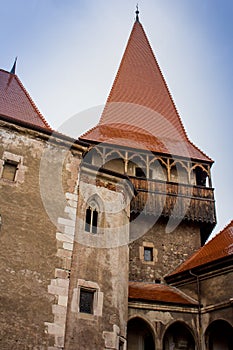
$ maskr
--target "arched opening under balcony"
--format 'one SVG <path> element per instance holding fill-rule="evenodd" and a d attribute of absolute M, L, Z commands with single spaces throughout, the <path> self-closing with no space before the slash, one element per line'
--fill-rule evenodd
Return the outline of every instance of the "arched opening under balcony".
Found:
<path fill-rule="evenodd" d="M 184 323 L 180 322 L 175 322 L 166 330 L 163 341 L 163 350 L 171 350 L 169 349 L 178 350 L 195 350 L 195 341 L 193 336 L 191 332 L 187 326 Z"/>
<path fill-rule="evenodd" d="M 155 350 L 155 346 L 153 333 L 151 328 L 149 324 L 145 321 L 138 317 L 136 317 L 128 321 L 127 336 L 127 349 L 130 350 Z"/>
<path fill-rule="evenodd" d="M 227 322 L 223 320 L 216 320 L 209 325 L 206 331 L 205 336 L 206 348 L 210 350 L 231 350 L 233 345 L 233 327 Z"/>

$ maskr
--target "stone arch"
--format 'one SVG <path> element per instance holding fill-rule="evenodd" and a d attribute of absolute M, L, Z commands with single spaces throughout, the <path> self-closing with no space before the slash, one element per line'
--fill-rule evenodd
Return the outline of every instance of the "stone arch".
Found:
<path fill-rule="evenodd" d="M 144 319 L 140 317 L 137 316 L 132 318 L 128 321 L 127 332 L 127 349 L 130 350 L 155 350 L 155 344 L 154 333 L 152 328 L 150 324 Z"/>
<path fill-rule="evenodd" d="M 178 350 L 194 350 L 196 349 L 195 340 L 193 334 L 193 333 L 190 329 L 184 322 L 180 321 L 177 321 L 173 323 L 166 329 L 163 339 L 163 350 L 171 350 L 169 349 Z"/>
<path fill-rule="evenodd" d="M 230 350 L 232 349 L 233 341 L 233 328 L 227 321 L 220 319 L 212 322 L 207 328 L 205 334 L 205 340 L 206 348 L 209 350 Z"/>

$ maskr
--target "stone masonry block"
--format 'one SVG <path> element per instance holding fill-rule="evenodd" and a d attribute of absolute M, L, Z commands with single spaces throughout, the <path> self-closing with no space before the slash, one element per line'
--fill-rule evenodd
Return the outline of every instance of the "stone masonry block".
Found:
<path fill-rule="evenodd" d="M 77 201 L 73 200 L 68 200 L 68 203 L 70 207 L 76 208 L 77 206 Z"/>
<path fill-rule="evenodd" d="M 58 249 L 57 254 L 58 257 L 71 258 L 72 254 L 73 253 L 69 250 L 62 249 Z"/>
<path fill-rule="evenodd" d="M 68 250 L 73 251 L 73 243 L 65 242 L 63 244 L 63 248 Z"/>
<path fill-rule="evenodd" d="M 77 201 L 78 199 L 78 195 L 73 193 L 67 192 L 66 191 L 65 197 L 66 195 L 66 199 L 74 200 Z"/>
<path fill-rule="evenodd" d="M 59 295 L 67 296 L 68 293 L 67 288 L 64 288 L 62 287 L 49 285 L 48 287 L 48 291 L 50 294 Z"/>
<path fill-rule="evenodd" d="M 58 224 L 61 224 L 65 226 L 73 227 L 75 226 L 75 222 L 73 220 L 62 218 L 58 218 Z"/>
<path fill-rule="evenodd" d="M 56 236 L 57 240 L 64 242 L 73 243 L 73 237 L 69 235 L 58 232 L 57 231 Z"/>
<path fill-rule="evenodd" d="M 66 307 L 68 302 L 68 296 L 60 296 L 59 294 L 58 301 L 58 305 Z"/>
<path fill-rule="evenodd" d="M 61 306 L 61 305 L 54 304 L 53 306 L 52 304 L 52 308 L 53 314 L 65 315 L 66 314 L 66 310 L 67 310 L 65 306 Z"/>
<path fill-rule="evenodd" d="M 67 288 L 69 287 L 69 279 L 55 278 L 57 279 L 52 279 L 51 281 L 51 285 L 53 286 L 57 286 Z"/>
<path fill-rule="evenodd" d="M 59 268 L 55 269 L 55 277 L 58 278 L 68 279 L 70 274 L 70 271 L 69 271 L 62 269 L 57 269 Z"/>
<path fill-rule="evenodd" d="M 62 326 L 54 324 L 54 323 L 45 322 L 45 324 L 48 328 L 48 333 L 51 334 L 60 336 L 64 336 L 65 329 Z"/>
<path fill-rule="evenodd" d="M 71 227 L 65 226 L 64 231 L 64 233 L 69 235 L 74 236 L 75 232 L 75 227 Z"/>

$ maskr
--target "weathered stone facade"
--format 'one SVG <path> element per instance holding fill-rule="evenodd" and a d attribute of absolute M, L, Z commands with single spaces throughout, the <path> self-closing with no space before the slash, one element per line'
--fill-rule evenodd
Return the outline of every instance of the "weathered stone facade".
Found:
<path fill-rule="evenodd" d="M 63 327 L 64 334 L 65 321 L 64 317 L 58 321 L 57 310 L 65 307 L 67 302 L 69 275 L 71 262 L 72 242 L 74 231 L 76 212 L 77 195 L 75 195 L 78 169 L 81 154 L 79 150 L 69 150 L 69 145 L 59 145 L 53 136 L 49 141 L 49 136 L 37 131 L 31 130 L 8 123 L 2 123 L 0 135 L 0 157 L 2 161 L 1 166 L 4 167 L 4 159 L 10 159 L 18 163 L 14 182 L 1 177 L 0 181 L 1 195 L 1 216 L 2 220 L 1 231 L 0 259 L 1 273 L 1 304 L 0 348 L 6 350 L 13 348 L 35 348 L 46 349 L 50 346 L 54 346 L 54 339 L 55 331 L 50 329 L 54 323 Z M 46 213 L 41 192 L 41 160 L 45 151 L 49 147 L 50 157 L 44 162 L 47 170 L 45 186 L 53 184 L 57 175 L 56 168 L 60 154 L 64 154 L 65 164 L 64 162 L 61 181 L 64 185 L 63 190 L 67 198 L 67 205 L 64 209 L 55 202 L 60 200 L 53 189 L 46 189 L 54 194 L 47 206 Z M 50 216 L 57 215 L 60 229 L 59 233 Z M 72 221 L 73 235 L 68 224 L 64 225 L 65 221 Z M 67 257 L 69 253 L 69 261 Z"/>
<path fill-rule="evenodd" d="M 80 349 L 119 349 L 120 339 L 126 340 L 128 293 L 128 246 L 130 209 L 128 198 L 132 189 L 119 178 L 106 174 L 97 174 L 92 168 L 88 169 L 84 167 L 81 173 L 79 187 L 79 201 L 77 211 L 77 216 L 75 240 L 72 263 L 67 323 L 66 345 L 68 349 L 77 349 L 77 344 Z M 89 201 L 95 202 L 98 207 L 98 219 L 99 223 L 96 234 L 89 233 L 84 224 Z M 94 291 L 94 299 L 93 312 L 89 314 L 81 311 L 80 301 L 82 288 Z"/>
<path fill-rule="evenodd" d="M 99 124 L 76 141 L 51 130 L 15 74 L 0 70 L 0 170 L 0 271 L 1 275 L 0 294 L 0 349 L 69 350 L 231 350 L 233 342 L 232 292 L 233 288 L 232 240 L 233 222 L 228 226 L 220 251 L 217 243 L 205 250 L 209 243 L 203 247 L 216 222 L 214 191 L 211 184 L 211 170 L 212 160 L 189 141 L 139 20 L 137 10 L 135 24 L 116 80 Z"/>
<path fill-rule="evenodd" d="M 174 270 L 179 265 L 183 262 L 196 250 L 200 247 L 200 228 L 196 224 L 182 222 L 171 232 L 166 232 L 167 220 L 160 220 L 156 222 L 156 218 L 152 216 L 145 216 L 143 215 L 136 219 L 131 226 L 131 237 L 140 237 L 132 242 L 129 246 L 130 253 L 129 254 L 130 259 L 129 264 L 129 279 L 132 280 L 148 282 L 163 281 L 163 277 Z M 143 255 L 140 258 L 140 252 L 144 247 L 148 247 L 152 243 L 155 250 L 154 255 L 155 259 L 150 262 L 145 261 Z M 140 235 L 142 232 L 146 232 L 141 238 Z"/>

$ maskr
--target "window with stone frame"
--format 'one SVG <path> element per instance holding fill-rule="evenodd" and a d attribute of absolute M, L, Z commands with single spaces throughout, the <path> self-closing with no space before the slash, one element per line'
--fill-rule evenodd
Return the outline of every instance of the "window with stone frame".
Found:
<path fill-rule="evenodd" d="M 95 234 L 97 233 L 98 221 L 98 208 L 95 202 L 93 201 L 92 201 L 86 210 L 85 225 L 85 231 L 88 232 Z"/>
<path fill-rule="evenodd" d="M 144 247 L 144 261 L 151 262 L 149 261 L 153 261 L 153 247 Z"/>
<path fill-rule="evenodd" d="M 74 311 L 75 309 L 79 313 L 79 317 L 84 318 L 92 318 L 95 316 L 102 316 L 103 302 L 103 292 L 100 291 L 100 287 L 99 286 L 96 282 L 83 280 L 82 279 L 78 279 L 77 288 L 77 302 L 76 307 L 74 303 Z"/>
<path fill-rule="evenodd" d="M 18 163 L 14 161 L 6 159 L 7 160 L 4 160 L 3 166 L 2 173 L 1 177 L 6 180 L 13 181 L 15 181 L 17 169 L 18 169 Z"/>
<path fill-rule="evenodd" d="M 92 314 L 93 314 L 94 306 L 93 308 L 94 302 L 94 298 L 95 290 L 91 289 L 84 288 L 80 288 L 79 307 L 79 312 L 83 313 Z"/>
<path fill-rule="evenodd" d="M 139 247 L 139 257 L 140 261 L 144 264 L 149 264 L 149 265 L 153 264 L 154 265 L 158 260 L 158 251 L 155 247 L 153 242 L 144 241 Z"/>
<path fill-rule="evenodd" d="M 24 181 L 25 166 L 23 164 L 23 156 L 6 151 L 4 151 L 1 159 L 0 160 L 0 180 L 3 184 L 5 181 L 12 184 L 21 183 Z"/>

